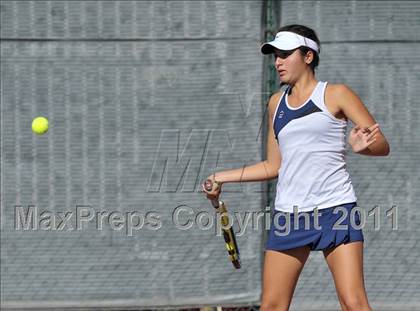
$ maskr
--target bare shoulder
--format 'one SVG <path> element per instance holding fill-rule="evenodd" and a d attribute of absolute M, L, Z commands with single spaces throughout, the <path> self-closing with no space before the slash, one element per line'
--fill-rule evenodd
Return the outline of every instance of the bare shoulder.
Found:
<path fill-rule="evenodd" d="M 351 88 L 344 84 L 332 84 L 328 83 L 326 88 L 325 93 L 326 100 L 330 102 L 339 104 L 355 98 L 355 97 L 359 97 L 357 95 Z"/>
<path fill-rule="evenodd" d="M 268 108 L 270 115 L 273 115 L 277 107 L 278 103 L 280 100 L 281 96 L 283 93 L 283 91 L 279 91 L 271 95 L 270 100 L 269 98 Z"/>

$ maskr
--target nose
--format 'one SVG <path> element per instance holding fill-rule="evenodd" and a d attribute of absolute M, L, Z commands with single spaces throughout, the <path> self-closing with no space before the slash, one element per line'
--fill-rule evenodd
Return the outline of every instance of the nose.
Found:
<path fill-rule="evenodd" d="M 275 57 L 275 65 L 276 69 L 279 69 L 279 66 L 282 64 L 283 60 L 279 57 Z"/>

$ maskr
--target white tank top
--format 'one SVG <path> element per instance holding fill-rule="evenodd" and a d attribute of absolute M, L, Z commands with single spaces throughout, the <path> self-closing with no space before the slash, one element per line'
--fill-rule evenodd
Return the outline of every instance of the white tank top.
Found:
<path fill-rule="evenodd" d="M 297 108 L 289 107 L 287 100 L 288 89 L 284 92 L 276 109 L 273 120 L 274 131 L 278 144 L 282 159 L 278 174 L 277 190 L 274 209 L 286 212 L 293 212 L 293 207 L 297 205 L 298 211 L 311 211 L 315 208 L 321 209 L 357 201 L 350 177 L 346 169 L 345 154 L 347 121 L 334 117 L 325 106 L 324 95 L 327 82 L 319 81 L 312 94 L 304 104 Z"/>

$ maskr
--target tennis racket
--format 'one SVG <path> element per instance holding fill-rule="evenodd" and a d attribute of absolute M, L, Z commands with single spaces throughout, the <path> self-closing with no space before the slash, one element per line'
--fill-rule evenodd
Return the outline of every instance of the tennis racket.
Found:
<path fill-rule="evenodd" d="M 212 205 L 217 211 L 217 212 L 221 214 L 221 220 L 223 235 L 225 241 L 225 245 L 229 255 L 230 260 L 236 269 L 240 269 L 241 267 L 240 259 L 239 254 L 239 248 L 238 248 L 232 225 L 228 228 L 229 223 L 229 219 L 226 207 L 223 201 L 217 200 L 211 200 Z M 214 186 L 216 186 L 215 190 L 220 186 L 216 183 L 214 183 L 209 179 L 205 181 L 204 187 L 208 191 L 212 191 Z"/>

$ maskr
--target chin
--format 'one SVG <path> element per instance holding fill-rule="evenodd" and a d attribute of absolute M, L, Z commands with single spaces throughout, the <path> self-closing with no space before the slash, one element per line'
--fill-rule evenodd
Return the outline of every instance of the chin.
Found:
<path fill-rule="evenodd" d="M 282 85 L 287 84 L 289 84 L 289 80 L 287 79 L 278 79 L 280 80 L 280 84 Z"/>

